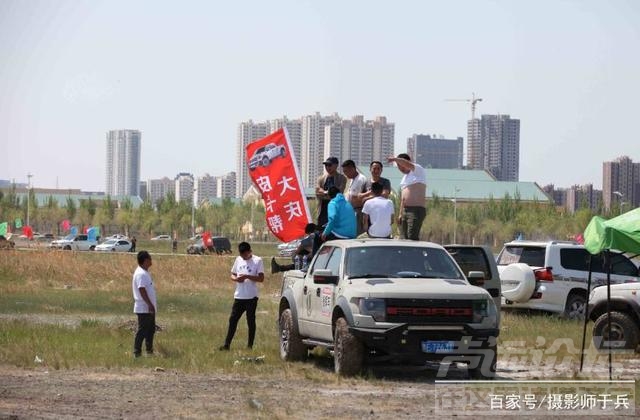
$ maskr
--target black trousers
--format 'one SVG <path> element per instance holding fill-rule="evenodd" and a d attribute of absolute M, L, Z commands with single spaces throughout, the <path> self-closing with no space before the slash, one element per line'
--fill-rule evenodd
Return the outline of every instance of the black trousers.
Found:
<path fill-rule="evenodd" d="M 138 321 L 138 328 L 134 342 L 134 354 L 140 355 L 142 351 L 142 342 L 145 341 L 147 353 L 153 353 L 153 342 L 155 331 L 155 313 L 137 313 Z"/>
<path fill-rule="evenodd" d="M 234 299 L 234 301 L 229 319 L 228 330 L 224 345 L 229 347 L 232 341 L 236 331 L 238 322 L 244 312 L 246 312 L 246 316 L 248 329 L 248 340 L 247 347 L 253 347 L 256 330 L 256 320 L 255 315 L 258 301 L 258 297 L 251 299 Z"/>

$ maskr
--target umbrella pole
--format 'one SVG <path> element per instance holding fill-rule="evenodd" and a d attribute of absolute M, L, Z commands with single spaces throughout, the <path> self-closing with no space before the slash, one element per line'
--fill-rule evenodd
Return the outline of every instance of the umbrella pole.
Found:
<path fill-rule="evenodd" d="M 605 258 L 607 269 L 607 312 L 608 334 L 607 347 L 608 351 L 609 373 L 609 380 L 612 380 L 612 364 L 611 341 L 611 320 L 610 301 L 611 297 L 610 292 L 611 270 L 611 258 L 610 251 L 606 249 L 605 254 Z"/>
<path fill-rule="evenodd" d="M 584 321 L 582 342 L 580 364 L 580 373 L 583 369 L 584 353 L 585 345 L 586 333 L 588 318 L 588 296 L 585 306 Z M 591 295 L 590 294 L 592 277 L 592 257 L 589 253 L 589 267 L 587 289 L 587 296 Z"/>

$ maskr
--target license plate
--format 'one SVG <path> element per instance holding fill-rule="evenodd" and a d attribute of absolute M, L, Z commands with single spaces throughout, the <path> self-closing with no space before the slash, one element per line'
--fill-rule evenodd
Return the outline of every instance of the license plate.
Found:
<path fill-rule="evenodd" d="M 455 345 L 455 341 L 422 341 L 422 351 L 426 353 L 449 353 L 454 351 Z"/>

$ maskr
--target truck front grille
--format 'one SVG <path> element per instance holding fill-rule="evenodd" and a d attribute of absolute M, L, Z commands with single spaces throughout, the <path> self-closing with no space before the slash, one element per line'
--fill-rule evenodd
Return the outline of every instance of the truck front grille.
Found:
<path fill-rule="evenodd" d="M 386 318 L 388 322 L 409 323 L 413 324 L 420 323 L 470 323 L 473 319 L 473 306 L 471 300 L 452 300 L 442 299 L 436 300 L 428 299 L 424 300 L 418 299 L 386 299 Z"/>

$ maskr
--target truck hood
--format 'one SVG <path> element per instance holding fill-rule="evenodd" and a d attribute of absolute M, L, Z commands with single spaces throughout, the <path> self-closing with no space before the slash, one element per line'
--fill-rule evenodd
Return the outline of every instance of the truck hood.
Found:
<path fill-rule="evenodd" d="M 483 288 L 471 285 L 464 280 L 446 279 L 418 278 L 378 278 L 374 279 L 356 279 L 346 280 L 352 282 L 349 286 L 349 294 L 355 297 L 388 298 L 408 298 L 431 299 L 476 299 L 491 298 L 490 294 Z"/>

